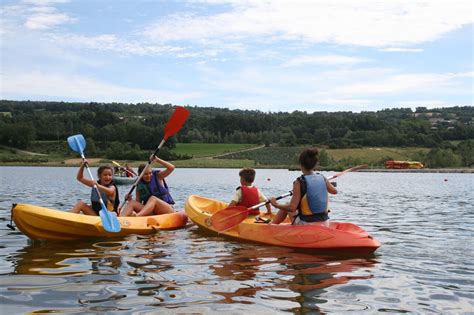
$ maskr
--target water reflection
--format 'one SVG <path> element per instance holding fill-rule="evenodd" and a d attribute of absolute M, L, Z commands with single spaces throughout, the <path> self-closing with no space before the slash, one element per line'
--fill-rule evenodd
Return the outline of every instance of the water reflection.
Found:
<path fill-rule="evenodd" d="M 474 174 L 451 174 L 448 182 L 444 182 L 445 174 L 399 174 L 355 173 L 340 178 L 338 185 L 340 193 L 332 199 L 333 219 L 357 223 L 384 243 L 374 257 L 345 256 L 292 250 L 285 248 L 230 241 L 217 236 L 198 233 L 195 227 L 173 231 L 162 231 L 152 236 L 129 236 L 124 238 L 66 242 L 29 243 L 21 232 L 8 230 L 5 225 L 9 222 L 11 202 L 31 203 L 51 208 L 69 209 L 79 199 L 87 198 L 89 191 L 74 180 L 75 168 L 42 168 L 2 167 L 1 171 L 0 198 L 0 302 L 2 314 L 41 312 L 60 313 L 197 313 L 272 314 L 280 312 L 297 313 L 357 313 L 405 312 L 416 314 L 471 313 L 474 306 L 473 283 L 474 258 L 471 244 L 474 219 Z M 183 207 L 186 196 L 196 193 L 226 201 L 235 187 L 236 170 L 179 169 L 173 179 L 179 209 Z M 272 181 L 262 181 L 255 183 L 269 195 L 281 194 L 281 184 L 291 182 L 298 174 L 284 170 L 258 170 L 258 180 L 272 177 Z M 64 192 L 63 198 L 57 199 L 58 190 Z M 29 178 L 18 183 L 17 178 Z"/>
<path fill-rule="evenodd" d="M 273 304 L 277 301 L 278 308 L 299 312 L 305 312 L 319 310 L 318 305 L 328 302 L 324 299 L 325 289 L 335 285 L 346 284 L 353 280 L 363 280 L 372 278 L 373 276 L 370 270 L 377 262 L 374 256 L 359 258 L 349 258 L 331 255 L 319 255 L 296 252 L 291 249 L 272 247 L 254 247 L 250 248 L 234 248 L 230 256 L 220 258 L 219 263 L 210 267 L 214 274 L 218 276 L 219 283 L 228 283 L 233 285 L 224 286 L 225 290 L 219 290 L 211 292 L 223 297 L 218 303 L 227 304 L 235 303 L 250 304 Z M 361 275 L 355 275 L 358 271 Z"/>
<path fill-rule="evenodd" d="M 39 275 L 74 276 L 89 274 L 100 274 L 104 275 L 113 274 L 118 274 L 117 270 L 122 264 L 119 252 L 125 249 L 125 246 L 119 242 L 81 243 L 41 242 L 32 242 L 27 246 L 6 259 L 14 263 L 14 273 L 26 275 Z"/>

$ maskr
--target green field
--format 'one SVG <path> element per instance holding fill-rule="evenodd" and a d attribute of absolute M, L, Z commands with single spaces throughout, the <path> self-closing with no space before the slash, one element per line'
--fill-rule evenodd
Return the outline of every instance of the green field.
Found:
<path fill-rule="evenodd" d="M 193 156 L 193 158 L 198 158 L 214 156 L 246 149 L 258 146 L 254 144 L 227 144 L 193 143 L 177 143 L 175 148 L 171 151 L 181 155 L 186 155 Z"/>
<path fill-rule="evenodd" d="M 373 164 L 380 164 L 380 162 L 390 159 L 399 160 L 413 160 L 417 158 L 417 154 L 420 152 L 426 153 L 430 150 L 427 148 L 414 147 L 404 148 L 387 148 L 385 147 L 377 148 L 369 147 L 371 148 L 341 149 L 328 149 L 327 152 L 334 160 L 338 161 L 349 158 L 360 159 L 362 163 Z"/>
<path fill-rule="evenodd" d="M 251 167 L 255 167 L 255 161 L 251 160 L 222 159 L 217 159 L 209 158 L 203 159 L 199 159 L 181 160 L 172 162 L 176 167 L 191 168 L 234 168 Z"/>
<path fill-rule="evenodd" d="M 192 156 L 192 159 L 171 161 L 178 167 L 209 168 L 237 168 L 246 167 L 269 168 L 293 168 L 297 166 L 297 160 L 300 153 L 306 146 L 288 147 L 273 146 L 260 148 L 256 145 L 248 144 L 222 144 L 178 143 L 172 152 L 182 155 Z M 388 148 L 384 147 L 378 148 L 367 147 L 369 148 L 343 149 L 324 149 L 326 158 L 320 160 L 323 168 L 337 169 L 360 164 L 367 164 L 372 167 L 383 167 L 383 162 L 389 159 L 402 160 L 416 160 L 430 150 L 426 148 Z M 36 143 L 30 150 L 36 152 L 40 152 L 48 155 L 33 155 L 10 148 L 0 146 L 0 163 L 4 165 L 64 165 L 64 160 L 79 157 L 68 150 L 64 150 L 65 144 L 54 142 L 49 143 Z M 136 166 L 145 161 L 126 161 L 131 165 Z M 257 148 L 253 150 L 243 151 L 250 148 Z"/>
<path fill-rule="evenodd" d="M 416 160 L 417 156 L 422 152 L 426 152 L 430 149 L 422 148 L 361 148 L 359 149 L 324 149 L 328 157 L 325 161 L 321 161 L 321 165 L 326 166 L 330 166 L 340 168 L 352 165 L 363 164 L 368 164 L 372 166 L 383 166 L 383 162 L 389 159 L 404 160 Z M 307 146 L 293 147 L 280 147 L 272 146 L 244 152 L 237 152 L 221 158 L 224 159 L 247 160 L 254 160 L 257 167 L 296 167 L 299 154 Z"/>

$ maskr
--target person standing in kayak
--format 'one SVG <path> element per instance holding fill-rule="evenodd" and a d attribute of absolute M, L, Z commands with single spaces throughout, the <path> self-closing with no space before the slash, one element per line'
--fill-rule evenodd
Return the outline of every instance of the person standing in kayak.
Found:
<path fill-rule="evenodd" d="M 306 224 L 316 222 L 323 222 L 328 220 L 328 193 L 337 194 L 337 190 L 322 174 L 314 172 L 319 159 L 319 150 L 316 148 L 307 148 L 299 155 L 299 164 L 303 174 L 293 182 L 293 192 L 292 197 L 289 203 L 285 204 L 278 203 L 274 197 L 270 199 L 272 205 L 276 208 L 280 209 L 271 223 L 277 224 L 282 223 L 288 214 L 294 224 Z"/>
<path fill-rule="evenodd" d="M 229 206 L 243 206 L 249 208 L 259 203 L 264 202 L 268 200 L 265 196 L 257 187 L 253 186 L 253 183 L 255 179 L 256 171 L 251 168 L 243 168 L 239 173 L 241 186 L 237 187 L 236 191 L 234 193 L 231 201 Z M 267 211 L 264 216 L 272 217 L 271 208 L 269 204 L 265 204 Z M 259 215 L 260 213 L 259 209 L 254 209 L 249 212 L 250 215 Z"/>
<path fill-rule="evenodd" d="M 139 174 L 144 173 L 140 181 L 137 186 L 135 200 L 131 200 L 131 196 L 127 195 L 126 197 L 129 201 L 122 211 L 122 216 L 144 216 L 170 213 L 174 212 L 172 205 L 175 203 L 169 192 L 169 189 L 165 180 L 175 169 L 174 165 L 155 156 L 149 157 L 159 163 L 166 169 L 164 170 L 153 170 L 145 164 L 140 165 L 138 169 Z"/>
<path fill-rule="evenodd" d="M 76 177 L 78 181 L 91 188 L 91 205 L 88 204 L 83 201 L 79 201 L 70 212 L 75 213 L 83 213 L 87 215 L 99 215 L 99 211 L 102 209 L 97 191 L 92 187 L 96 184 L 100 192 L 100 196 L 102 199 L 108 210 L 117 212 L 117 209 L 119 205 L 118 189 L 112 180 L 113 169 L 109 166 L 100 166 L 97 171 L 98 181 L 90 179 L 84 177 L 84 168 L 88 162 L 84 159 L 80 166 Z"/>

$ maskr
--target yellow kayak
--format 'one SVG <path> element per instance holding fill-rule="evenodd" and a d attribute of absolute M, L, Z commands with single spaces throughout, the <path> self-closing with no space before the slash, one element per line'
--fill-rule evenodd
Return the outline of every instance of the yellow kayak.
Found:
<path fill-rule="evenodd" d="M 102 225 L 100 217 L 73 213 L 41 207 L 29 204 L 15 204 L 12 209 L 12 217 L 16 225 L 25 235 L 34 240 L 69 240 L 86 238 L 109 237 L 116 237 L 125 236 L 131 234 L 151 234 L 158 230 L 167 230 L 180 228 L 186 225 L 187 221 L 187 216 L 183 211 L 168 214 L 140 217 L 118 217 L 121 227 L 121 231 L 117 233 L 113 233 L 105 231 Z"/>
<path fill-rule="evenodd" d="M 381 244 L 360 227 L 352 223 L 346 222 L 329 221 L 323 224 L 319 223 L 300 225 L 292 225 L 288 219 L 284 222 L 280 224 L 268 224 L 257 221 L 255 215 L 249 215 L 243 222 L 228 230 L 219 233 L 212 224 L 211 216 L 218 211 L 227 207 L 227 203 L 213 199 L 202 197 L 195 195 L 191 195 L 187 200 L 185 207 L 186 215 L 196 224 L 205 231 L 229 237 L 238 240 L 251 241 L 270 245 L 319 250 L 336 250 L 342 252 L 349 252 L 370 253 L 375 251 Z"/>

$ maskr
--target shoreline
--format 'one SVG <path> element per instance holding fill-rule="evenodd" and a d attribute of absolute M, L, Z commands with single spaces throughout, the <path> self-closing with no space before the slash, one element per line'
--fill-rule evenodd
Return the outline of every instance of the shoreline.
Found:
<path fill-rule="evenodd" d="M 474 173 L 474 168 L 443 168 L 431 169 L 427 168 L 421 169 L 372 169 L 366 168 L 368 169 L 361 169 L 357 171 L 360 172 L 374 172 L 395 173 Z"/>
<path fill-rule="evenodd" d="M 393 173 L 463 173 L 470 174 L 474 173 L 474 168 L 440 168 L 432 169 L 428 168 L 420 169 L 395 169 L 373 168 L 367 168 L 358 170 L 356 172 Z M 80 164 L 70 163 L 29 163 L 25 164 L 19 163 L 1 163 L 0 167 L 78 167 Z M 254 166 L 255 169 L 286 169 L 289 171 L 299 171 L 299 169 L 297 168 L 279 165 L 266 165 L 264 166 L 260 165 L 258 166 Z M 216 169 L 221 168 L 240 169 L 241 167 L 222 166 L 222 167 L 207 165 L 209 166 L 185 166 L 181 165 L 176 168 L 201 168 Z M 101 164 L 100 159 L 93 158 L 88 161 L 94 160 L 90 165 L 92 167 L 96 167 L 102 164 L 107 164 L 107 162 Z M 323 169 L 318 171 L 332 171 L 339 172 L 340 170 Z M 132 162 L 128 164 L 133 167 L 138 167 L 137 163 Z"/>

